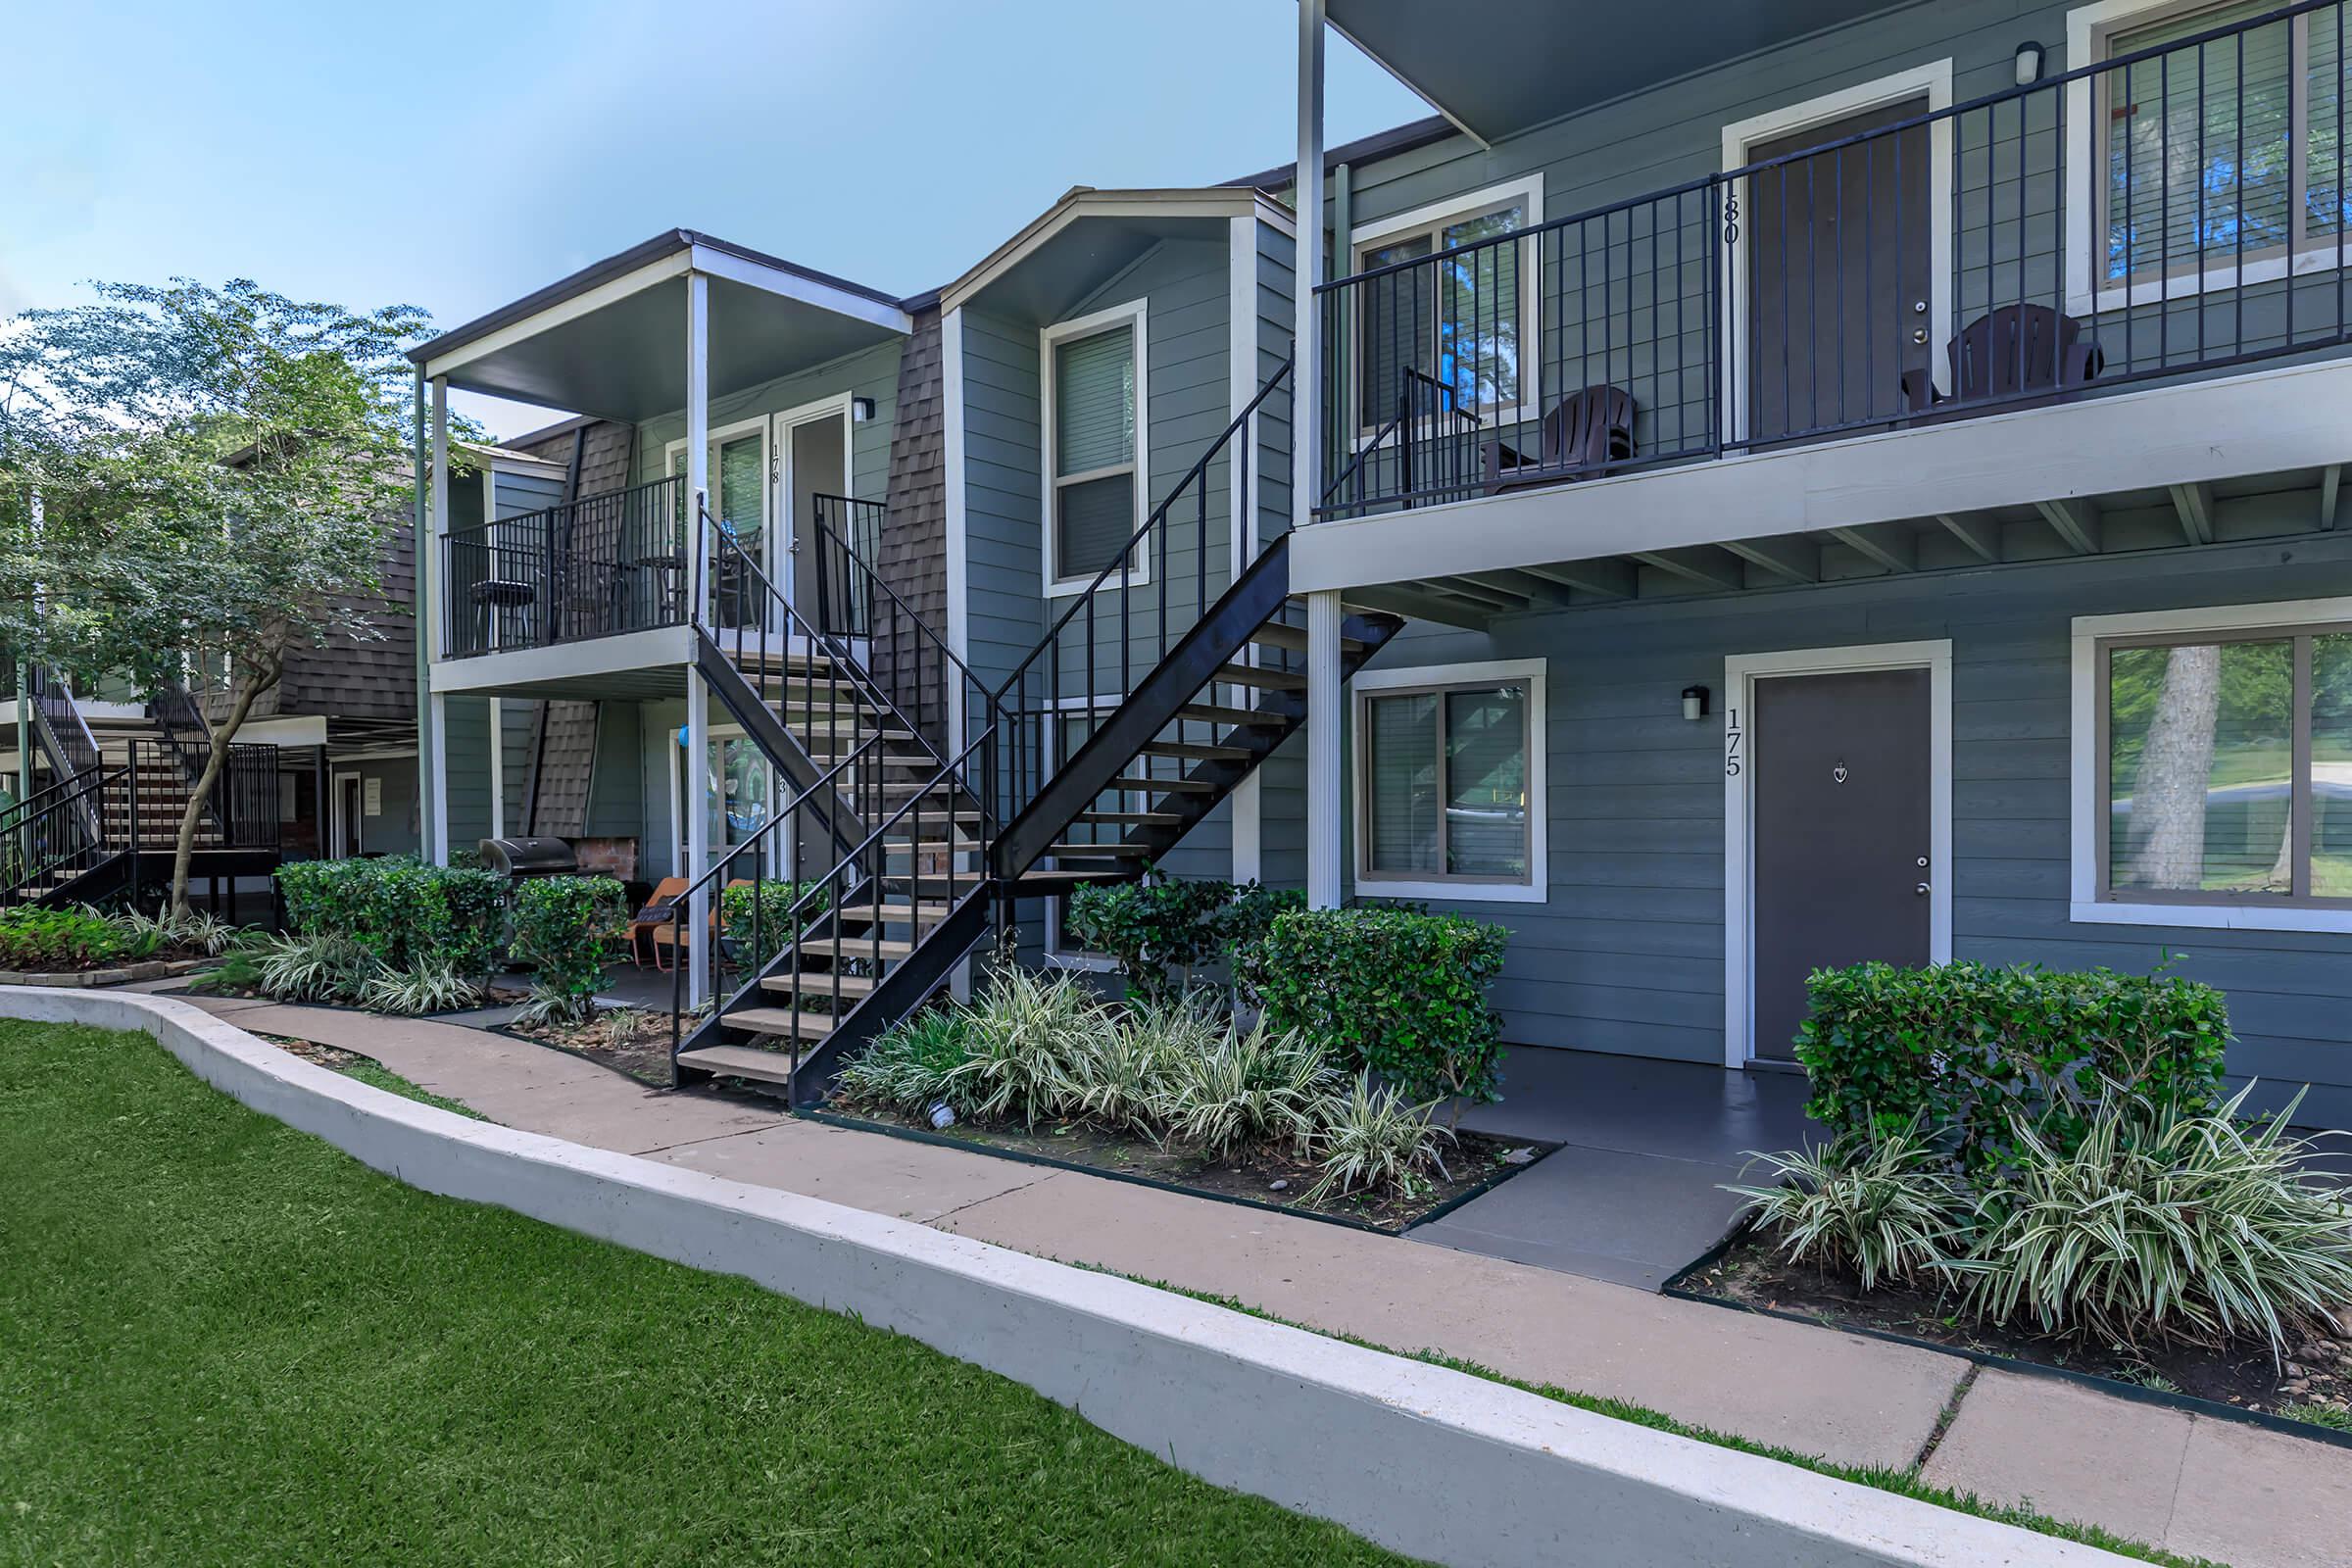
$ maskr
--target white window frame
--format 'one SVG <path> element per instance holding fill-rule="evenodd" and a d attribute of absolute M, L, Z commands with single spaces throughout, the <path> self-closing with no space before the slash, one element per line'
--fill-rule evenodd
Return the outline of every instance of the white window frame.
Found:
<path fill-rule="evenodd" d="M 1727 174 L 1751 163 L 1751 147 L 1894 104 L 1925 96 L 1931 115 L 1949 108 L 1953 101 L 1953 59 L 1948 56 L 1723 125 L 1721 145 L 1721 171 Z M 1929 287 L 1930 375 L 1939 390 L 1950 391 L 1943 348 L 1953 335 L 1952 264 L 1952 121 L 1948 117 L 1929 122 Z M 1722 339 L 1727 345 L 1720 426 L 1735 443 L 1746 439 L 1751 319 L 1748 307 L 1749 238 L 1752 224 L 1742 220 L 1724 252 Z M 1744 213 L 1750 206 L 1749 181 L 1741 178 L 1735 193 Z"/>
<path fill-rule="evenodd" d="M 1465 904 L 1548 902 L 1546 705 L 1547 660 L 1538 658 L 1432 665 L 1359 672 L 1349 684 L 1350 775 L 1349 794 L 1357 829 L 1354 835 L 1353 875 L 1356 894 L 1368 898 L 1426 900 Z M 1370 870 L 1370 778 L 1368 767 L 1369 731 L 1361 716 L 1368 697 L 1523 681 L 1527 686 L 1529 838 L 1528 877 L 1521 882 L 1463 877 L 1405 879 Z M 1439 743 L 1445 744 L 1442 705 Z"/>
<path fill-rule="evenodd" d="M 2105 278 L 2105 181 L 2109 122 L 2102 113 L 2111 73 L 2067 83 L 2066 124 L 2096 127 L 2091 137 L 2070 134 L 2065 148 L 2067 314 L 2083 318 L 2287 277 L 2335 270 L 2339 255 L 2336 237 L 2290 241 L 2286 252 L 2247 261 L 2241 270 L 2228 254 L 2189 273 L 2109 281 Z M 2117 34 L 2200 10 L 2219 9 L 2230 0 L 2097 0 L 2067 12 L 2067 67 L 2090 66 L 2106 59 L 2108 39 Z M 2309 127 L 2290 122 L 2290 182 L 2288 210 L 2293 221 L 2301 223 L 2304 166 L 2299 138 Z M 2290 113 L 2298 123 L 2308 113 L 2307 72 L 2294 72 L 2290 89 Z M 2305 38 L 2312 13 L 2289 24 Z M 2345 236 L 2346 255 L 2352 255 L 2352 235 Z"/>
<path fill-rule="evenodd" d="M 1544 176 L 1540 172 L 1354 225 L 1348 234 L 1348 276 L 1363 272 L 1363 252 L 1413 234 L 1428 234 L 1436 254 L 1446 225 L 1487 214 L 1516 201 L 1526 213 L 1520 270 L 1522 363 L 1518 402 L 1494 411 L 1475 410 L 1485 426 L 1494 428 L 1538 418 L 1543 404 L 1541 314 L 1542 295 L 1540 243 L 1534 232 L 1544 222 Z M 1348 412 L 1358 449 L 1370 442 L 1387 422 L 1385 417 L 1366 422 L 1361 418 L 1363 358 L 1360 336 L 1346 346 L 1348 369 Z M 1349 303 L 1349 332 L 1359 332 L 1363 294 L 1357 290 Z"/>
<path fill-rule="evenodd" d="M 1061 486 L 1133 471 L 1134 527 L 1140 529 L 1148 514 L 1151 416 L 1149 368 L 1149 301 L 1138 299 L 1040 328 L 1040 430 L 1042 508 L 1040 542 L 1042 591 L 1050 598 L 1081 594 L 1094 582 L 1096 573 L 1064 579 L 1056 576 L 1058 495 Z M 1057 475 L 1055 346 L 1063 341 L 1097 335 L 1123 324 L 1131 330 L 1136 390 L 1134 461 L 1065 476 Z M 1130 588 L 1150 582 L 1150 552 L 1142 552 L 1127 579 Z"/>
<path fill-rule="evenodd" d="M 1061 917 L 1062 905 L 1070 895 L 1064 894 L 1046 900 L 1044 957 L 1048 965 L 1096 973 L 1116 974 L 1119 968 L 1115 960 L 1103 956 L 1064 947 Z M 1074 714 L 1109 715 L 1126 700 L 1117 694 L 1103 694 L 1096 697 L 1066 696 L 1049 704 L 1055 714 L 1056 730 L 1064 717 Z M 1144 810 L 1141 792 L 1118 792 L 1120 810 Z"/>
<path fill-rule="evenodd" d="M 2352 908 L 2315 906 L 2249 900 L 2243 903 L 2165 903 L 2142 896 L 2117 901 L 2100 882 L 2100 841 L 2107 824 L 2102 799 L 2100 644 L 2114 638 L 2276 631 L 2285 636 L 2352 619 L 2352 597 L 2079 617 L 2072 621 L 2071 700 L 2070 918 L 2074 923 L 2319 933 L 2352 933 Z"/>

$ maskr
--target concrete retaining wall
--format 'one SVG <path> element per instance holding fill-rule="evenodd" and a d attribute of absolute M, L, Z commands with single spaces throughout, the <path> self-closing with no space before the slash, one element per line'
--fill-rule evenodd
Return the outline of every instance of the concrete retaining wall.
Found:
<path fill-rule="evenodd" d="M 494 1204 L 693 1267 L 741 1275 L 776 1292 L 890 1329 L 1027 1385 L 1109 1432 L 1198 1476 L 1340 1524 L 1398 1550 L 1445 1564 L 1685 1568 L 2121 1564 L 2125 1559 L 1739 1452 L 1606 1418 L 1497 1384 L 1334 1341 L 1136 1284 L 835 1204 L 470 1120 L 385 1093 L 299 1059 L 183 1003 L 130 994 L 24 989 L 0 993 L 0 1015 L 146 1031 L 211 1085 L 419 1189 Z"/>

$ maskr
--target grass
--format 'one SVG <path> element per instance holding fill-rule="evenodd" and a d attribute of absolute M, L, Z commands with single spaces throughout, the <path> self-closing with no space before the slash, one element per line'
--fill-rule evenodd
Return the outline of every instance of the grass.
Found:
<path fill-rule="evenodd" d="M 350 1063 L 334 1068 L 345 1076 L 413 1101 L 452 1112 L 469 1119 L 486 1120 L 480 1113 L 459 1102 L 424 1091 L 410 1081 L 391 1072 L 370 1058 L 360 1057 Z"/>
<path fill-rule="evenodd" d="M 1364 1564 L 1401 1561 L 1337 1529 L 1188 1478 L 1017 1385 L 850 1320 L 508 1213 L 413 1191 L 206 1088 L 143 1036 L 11 1022 L 0 1030 L 0 1561 L 194 1564 L 355 1560 L 596 1564 L 779 1563 Z"/>
<path fill-rule="evenodd" d="M 1152 1287 L 1368 1348 L 1481 1378 L 1562 1403 L 1647 1428 L 1769 1458 L 1825 1475 L 2171 1568 L 2228 1568 L 2213 1559 L 2185 1556 L 2117 1536 L 2099 1527 L 2055 1519 L 2026 1507 L 2003 1504 L 1935 1486 L 1922 1479 L 1920 1467 L 1851 1466 L 1696 1425 L 1629 1401 L 1521 1380 L 1475 1362 L 1431 1349 L 1401 1350 L 1350 1335 L 1314 1328 L 1260 1309 L 1232 1297 L 1188 1289 L 1164 1282 L 1122 1275 Z M 1972 1368 L 1939 1418 L 1936 1439 L 1947 1431 L 1975 1375 Z"/>
<path fill-rule="evenodd" d="M 2292 1418 L 2339 1432 L 2352 1433 L 2352 1407 L 2339 1404 L 2312 1402 L 2288 1406 L 2281 1413 Z"/>

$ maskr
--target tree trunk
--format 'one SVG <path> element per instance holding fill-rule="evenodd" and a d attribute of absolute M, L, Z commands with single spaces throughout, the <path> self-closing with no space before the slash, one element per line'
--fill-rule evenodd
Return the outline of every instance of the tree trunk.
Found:
<path fill-rule="evenodd" d="M 213 730 L 207 762 L 183 809 L 176 836 L 169 910 L 175 917 L 187 912 L 186 897 L 196 834 L 213 790 L 222 773 L 231 745 L 255 703 L 277 679 L 275 663 L 257 663 L 240 667 L 232 687 L 232 704 L 226 719 Z"/>
<path fill-rule="evenodd" d="M 2134 879 L 2138 885 L 2157 889 L 2193 890 L 2203 886 L 2206 809 L 2215 748 L 2220 690 L 2220 650 L 2217 645 L 2178 646 L 2169 651 L 2163 685 L 2143 748 L 2132 803 Z"/>

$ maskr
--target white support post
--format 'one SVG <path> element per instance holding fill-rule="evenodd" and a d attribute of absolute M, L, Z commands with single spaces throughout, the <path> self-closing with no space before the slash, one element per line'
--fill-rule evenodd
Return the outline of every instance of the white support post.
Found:
<path fill-rule="evenodd" d="M 687 742 L 680 764 L 685 770 L 685 796 L 687 863 L 683 875 L 700 880 L 710 865 L 710 828 L 712 809 L 708 688 L 699 672 L 690 669 L 687 678 Z M 685 951 L 672 955 L 673 961 L 689 965 L 689 1004 L 698 1006 L 710 999 L 705 949 L 710 939 L 711 894 L 707 887 L 698 889 L 690 903 Z"/>
<path fill-rule="evenodd" d="M 696 596 L 689 616 L 700 624 L 708 624 L 709 582 L 708 542 L 700 519 L 709 498 L 709 403 L 708 399 L 709 320 L 708 274 L 691 270 L 686 277 L 686 344 L 685 429 L 689 592 Z"/>
<path fill-rule="evenodd" d="M 1343 789 L 1342 731 L 1345 715 L 1345 691 L 1341 676 L 1342 605 L 1338 590 L 1320 590 L 1307 594 L 1308 763 L 1307 768 L 1307 902 L 1311 908 L 1327 909 L 1340 907 L 1342 888 Z"/>
<path fill-rule="evenodd" d="M 431 383 L 431 415 L 429 440 L 431 540 L 418 550 L 417 569 L 429 587 L 423 597 L 427 606 L 438 607 L 447 603 L 443 565 L 450 523 L 449 496 L 448 383 L 446 377 L 435 377 Z M 421 858 L 435 864 L 447 865 L 450 852 L 448 825 L 448 769 L 446 740 L 445 698 L 435 694 L 429 701 L 428 737 L 420 750 L 427 754 L 428 796 L 419 817 Z M 435 627 L 417 626 L 415 633 L 421 641 L 438 635 Z"/>
<path fill-rule="evenodd" d="M 493 695 L 488 703 L 489 771 L 490 793 L 490 829 L 492 838 L 507 837 L 505 796 L 504 745 L 502 700 Z"/>
<path fill-rule="evenodd" d="M 1260 368 L 1258 287 L 1258 219 L 1253 215 L 1231 218 L 1228 230 L 1229 418 L 1237 417 L 1255 395 Z M 1262 480 L 1258 416 L 1252 415 L 1236 437 L 1247 463 L 1229 457 L 1231 558 L 1229 581 L 1237 581 L 1257 556 L 1256 493 Z M 1262 880 L 1260 772 L 1254 769 L 1232 791 L 1230 812 L 1230 876 L 1235 883 L 1245 884 Z M 1242 706 L 1255 706 L 1255 693 L 1247 689 L 1231 694 Z M 1258 646 L 1250 643 L 1241 654 L 1247 664 L 1258 662 Z M 1249 481 L 1246 487 L 1241 478 L 1246 466 Z"/>
<path fill-rule="evenodd" d="M 1298 163 L 1295 176 L 1296 255 L 1294 288 L 1296 316 L 1295 336 L 1292 525 L 1310 523 L 1322 494 L 1324 447 L 1321 322 L 1315 287 L 1324 275 L 1324 71 L 1326 31 L 1324 0 L 1299 0 L 1299 34 L 1298 56 Z"/>

